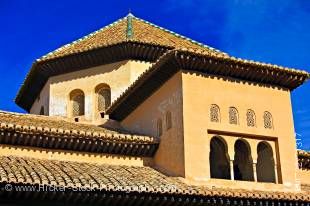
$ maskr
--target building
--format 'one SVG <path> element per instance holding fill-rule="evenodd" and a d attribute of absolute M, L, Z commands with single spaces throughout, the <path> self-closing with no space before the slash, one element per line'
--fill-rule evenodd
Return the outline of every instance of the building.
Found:
<path fill-rule="evenodd" d="M 16 98 L 16 103 L 31 114 L 0 112 L 0 168 L 1 202 L 7 205 L 40 204 L 130 205 L 310 205 L 310 152 L 296 150 L 290 92 L 308 80 L 310 76 L 308 72 L 269 64 L 239 59 L 138 18 L 130 14 L 125 17 L 99 30 L 60 48 L 35 61 Z"/>

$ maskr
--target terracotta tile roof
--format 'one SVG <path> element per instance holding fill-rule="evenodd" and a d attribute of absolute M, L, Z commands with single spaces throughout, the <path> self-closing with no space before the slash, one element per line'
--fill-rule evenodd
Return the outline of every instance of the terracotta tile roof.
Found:
<path fill-rule="evenodd" d="M 302 150 L 297 150 L 298 154 L 298 156 L 305 157 L 306 157 L 310 158 L 310 151 Z"/>
<path fill-rule="evenodd" d="M 246 190 L 214 188 L 210 188 L 203 186 L 192 186 L 185 183 L 180 178 L 170 177 L 166 176 L 149 167 L 145 167 L 98 164 L 71 162 L 17 157 L 13 156 L 0 156 L 0 184 L 12 184 L 45 185 L 57 187 L 66 187 L 68 190 L 76 188 L 93 189 L 96 191 L 100 191 L 102 195 L 106 192 L 135 193 L 140 193 L 155 194 L 175 196 L 181 195 L 188 196 L 198 196 L 204 198 L 220 197 L 233 198 L 238 198 L 262 200 L 279 200 L 302 201 L 310 201 L 310 194 L 304 192 L 292 193 L 281 192 Z"/>
<path fill-rule="evenodd" d="M 308 151 L 302 150 L 298 150 L 298 160 L 299 168 L 302 169 L 306 170 L 310 170 L 310 152 Z"/>
<path fill-rule="evenodd" d="M 110 116 L 110 117 L 119 121 L 124 119 L 128 115 L 163 84 L 179 70 L 192 71 L 209 75 L 216 75 L 221 76 L 225 80 L 229 78 L 234 78 L 244 80 L 253 83 L 258 83 L 268 87 L 276 86 L 292 90 L 296 88 L 305 82 L 310 78 L 310 74 L 305 71 L 286 68 L 279 66 L 249 61 L 227 56 L 220 56 L 199 50 L 181 49 L 183 50 L 174 49 L 166 52 L 144 72 L 118 97 L 106 111 Z M 138 96 L 140 98 L 134 98 Z"/>
<path fill-rule="evenodd" d="M 183 48 L 192 49 L 200 49 L 210 53 L 226 56 L 227 54 L 183 36 L 136 17 L 130 14 L 129 15 L 110 24 L 96 31 L 73 42 L 65 45 L 54 51 L 44 56 L 37 61 L 42 61 L 50 59 L 57 58 L 76 53 L 87 51 L 98 48 L 121 42 L 134 41 L 144 43 L 149 43 L 162 46 L 166 46 L 179 49 Z M 129 25 L 129 20 L 133 34 L 129 37 L 127 34 Z"/>
<path fill-rule="evenodd" d="M 116 150 L 123 148 L 122 151 L 130 155 L 133 150 L 129 151 L 128 150 L 132 145 L 137 146 L 134 154 L 138 155 L 147 154 L 148 156 L 153 154 L 156 150 L 159 141 L 157 138 L 133 134 L 121 129 L 113 131 L 113 130 L 97 126 L 72 122 L 60 117 L 55 117 L 27 114 L 23 114 L 0 111 L 0 143 L 51 148 L 102 152 L 106 152 L 119 153 L 110 147 L 114 146 Z"/>
<path fill-rule="evenodd" d="M 116 44 L 122 42 L 137 42 L 167 47 L 173 49 L 193 52 L 197 54 L 208 55 L 240 63 L 244 63 L 255 66 L 269 67 L 275 69 L 280 69 L 304 73 L 308 73 L 300 70 L 284 67 L 277 65 L 238 58 L 228 55 L 228 54 L 193 40 L 147 21 L 136 17 L 129 14 L 129 15 L 110 24 L 96 31 L 73 42 L 65 45 L 46 55 L 39 59 L 38 61 L 46 60 L 61 57 L 72 54 L 80 53 L 89 50 Z M 129 37 L 125 34 L 128 29 L 128 19 L 130 16 L 132 20 L 132 29 L 133 33 L 132 37 Z"/>
<path fill-rule="evenodd" d="M 40 91 L 43 87 L 50 76 L 60 75 L 65 73 L 77 71 L 82 69 L 123 60 L 127 59 L 140 60 L 154 62 L 166 51 L 175 49 L 189 51 L 198 56 L 201 54 L 211 57 L 216 58 L 227 66 L 234 67 L 237 63 L 241 68 L 246 67 L 245 71 L 252 67 L 260 69 L 267 68 L 265 75 L 270 75 L 276 82 L 278 77 L 272 74 L 284 71 L 291 73 L 292 79 L 297 75 L 306 75 L 308 79 L 310 76 L 307 72 L 265 63 L 256 62 L 233 57 L 225 53 L 168 30 L 136 17 L 129 15 L 105 27 L 73 42 L 65 45 L 46 55 L 35 61 L 23 84 L 21 86 L 15 100 L 17 104 L 28 112 Z M 246 71 L 243 76 L 247 76 Z M 130 36 L 128 33 L 130 27 Z M 292 88 L 296 88 L 295 84 Z M 260 78 L 265 80 L 265 77 Z"/>

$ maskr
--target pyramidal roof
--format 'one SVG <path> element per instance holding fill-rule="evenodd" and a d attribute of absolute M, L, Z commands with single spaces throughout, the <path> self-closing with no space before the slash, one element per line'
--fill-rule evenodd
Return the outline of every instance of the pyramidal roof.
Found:
<path fill-rule="evenodd" d="M 125 17 L 120 19 L 98 30 L 75 41 L 71 43 L 67 44 L 52 52 L 51 52 L 36 61 L 43 61 L 66 56 L 71 54 L 75 54 L 87 51 L 94 49 L 111 45 L 123 42 L 133 41 L 134 42 L 146 43 L 169 47 L 177 49 L 187 49 L 202 50 L 205 52 L 209 52 L 217 55 L 221 55 L 226 56 L 227 54 L 208 46 L 178 34 L 166 29 L 153 24 L 149 22 L 136 17 L 130 13 Z"/>
<path fill-rule="evenodd" d="M 49 77 L 77 71 L 94 66 L 111 63 L 127 59 L 148 61 L 154 63 L 161 59 L 167 59 L 160 57 L 166 56 L 177 61 L 177 64 L 187 62 L 187 69 L 196 69 L 200 71 L 203 69 L 208 73 L 222 75 L 257 82 L 276 85 L 290 89 L 294 89 L 310 78 L 310 74 L 308 72 L 280 66 L 252 61 L 236 58 L 225 53 L 168 30 L 136 17 L 130 13 L 125 17 L 71 43 L 67 44 L 35 61 L 20 88 L 15 100 L 16 104 L 28 111 L 44 86 Z M 186 61 L 183 55 L 187 56 Z M 197 58 L 201 60 L 200 64 Z"/>

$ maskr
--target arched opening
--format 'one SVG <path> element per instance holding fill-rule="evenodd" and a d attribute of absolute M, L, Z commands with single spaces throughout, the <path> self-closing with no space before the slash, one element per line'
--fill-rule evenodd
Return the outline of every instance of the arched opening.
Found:
<path fill-rule="evenodd" d="M 257 171 L 257 181 L 260 182 L 271 182 L 275 183 L 276 182 L 275 173 L 275 163 L 271 146 L 266 142 L 260 142 L 257 147 L 257 152 L 258 156 L 256 169 Z"/>
<path fill-rule="evenodd" d="M 210 121 L 213 122 L 220 122 L 220 110 L 218 105 L 214 104 L 212 104 L 210 108 Z"/>
<path fill-rule="evenodd" d="M 157 121 L 157 135 L 158 137 L 162 136 L 163 131 L 162 127 L 163 129 L 162 124 L 162 120 L 159 118 Z"/>
<path fill-rule="evenodd" d="M 211 178 L 226 179 L 231 179 L 230 172 L 230 166 L 226 143 L 221 138 L 217 137 L 213 137 L 211 140 L 210 145 L 210 154 L 209 158 L 210 166 Z"/>
<path fill-rule="evenodd" d="M 267 111 L 265 111 L 264 114 L 263 118 L 264 120 L 264 127 L 268 129 L 272 129 L 273 127 L 273 119 L 271 113 Z"/>
<path fill-rule="evenodd" d="M 239 124 L 239 117 L 238 110 L 234 107 L 230 107 L 229 110 L 229 123 L 232 124 Z"/>
<path fill-rule="evenodd" d="M 101 84 L 97 86 L 96 86 L 95 90 L 97 98 L 97 110 L 100 111 L 104 111 L 110 106 L 111 102 L 111 90 L 109 86 L 110 85 L 105 84 Z"/>
<path fill-rule="evenodd" d="M 166 129 L 169 130 L 172 126 L 172 116 L 170 111 L 167 111 L 166 114 Z"/>
<path fill-rule="evenodd" d="M 73 117 L 81 116 L 85 114 L 85 96 L 83 91 L 78 89 L 74 90 L 70 93 L 71 110 L 71 113 Z"/>
<path fill-rule="evenodd" d="M 247 122 L 247 126 L 252 127 L 254 127 L 256 124 L 256 119 L 255 112 L 253 110 L 249 109 L 248 108 L 246 116 Z"/>
<path fill-rule="evenodd" d="M 234 179 L 237 180 L 253 181 L 254 179 L 253 167 L 253 163 L 250 150 L 248 143 L 242 140 L 237 140 L 234 147 L 235 151 L 234 161 L 233 165 L 234 169 Z"/>

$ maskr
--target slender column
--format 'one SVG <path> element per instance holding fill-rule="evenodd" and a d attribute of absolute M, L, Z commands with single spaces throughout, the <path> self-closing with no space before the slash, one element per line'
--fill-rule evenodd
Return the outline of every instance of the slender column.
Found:
<path fill-rule="evenodd" d="M 227 142 L 228 149 L 228 153 L 230 161 L 230 170 L 231 180 L 234 180 L 234 162 L 235 150 L 234 148 L 235 138 L 234 138 L 229 137 L 225 139 Z"/>
<path fill-rule="evenodd" d="M 253 171 L 254 181 L 257 182 L 257 173 L 256 168 L 257 162 L 254 162 L 253 160 Z"/>
<path fill-rule="evenodd" d="M 231 180 L 234 180 L 234 172 L 233 161 L 235 160 L 230 160 L 230 170 Z"/>
<path fill-rule="evenodd" d="M 275 183 L 278 184 L 278 166 L 276 163 L 274 168 L 275 172 Z"/>
<path fill-rule="evenodd" d="M 248 139 L 247 141 L 249 142 L 251 151 L 250 158 L 251 158 L 253 162 L 252 164 L 253 170 L 253 174 L 254 182 L 257 182 L 257 158 L 258 160 L 257 147 L 258 141 L 254 139 Z"/>

